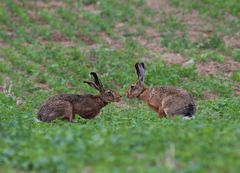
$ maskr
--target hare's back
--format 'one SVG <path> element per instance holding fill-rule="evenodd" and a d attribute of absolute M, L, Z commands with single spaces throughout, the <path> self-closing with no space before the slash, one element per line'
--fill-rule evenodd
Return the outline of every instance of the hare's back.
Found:
<path fill-rule="evenodd" d="M 172 99 L 173 100 L 181 100 L 187 103 L 192 102 L 194 102 L 194 100 L 191 94 L 184 89 L 176 87 L 168 86 L 163 86 L 161 87 L 155 87 L 151 89 L 151 95 L 152 97 L 156 97 L 160 100 L 162 100 L 166 98 L 167 97 Z"/>
<path fill-rule="evenodd" d="M 185 89 L 171 86 L 163 86 L 159 87 L 155 87 L 151 88 L 151 92 L 158 93 L 160 95 L 187 95 L 189 94 Z"/>
<path fill-rule="evenodd" d="M 71 103 L 78 102 L 82 100 L 87 98 L 92 97 L 92 95 L 86 94 L 86 95 L 70 94 L 59 94 L 57 95 L 56 95 L 52 97 L 50 97 L 47 101 L 47 102 L 51 102 L 59 100 L 62 100 L 67 101 Z"/>

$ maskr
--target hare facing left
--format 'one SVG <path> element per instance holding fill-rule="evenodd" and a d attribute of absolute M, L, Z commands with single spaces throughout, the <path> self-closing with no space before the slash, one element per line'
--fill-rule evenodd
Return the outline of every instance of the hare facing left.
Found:
<path fill-rule="evenodd" d="M 64 118 L 71 122 L 75 117 L 75 113 L 81 116 L 82 118 L 89 119 L 95 118 L 99 114 L 101 109 L 105 106 L 111 102 L 119 102 L 121 98 L 121 97 L 116 91 L 112 90 L 107 90 L 103 87 L 102 83 L 95 72 L 90 73 L 94 80 L 94 82 L 90 81 L 84 81 L 84 83 L 86 83 L 90 86 L 98 90 L 100 93 L 99 95 L 95 95 L 87 94 L 83 95 L 73 94 L 61 94 L 51 97 L 42 105 L 37 114 L 37 118 L 41 121 L 47 122 L 51 122 L 56 119 L 59 118 Z"/>
<path fill-rule="evenodd" d="M 127 97 L 131 99 L 135 98 L 143 101 L 147 103 L 149 107 L 159 114 L 160 117 L 172 117 L 176 115 L 183 115 L 185 120 L 186 119 L 190 119 L 194 118 L 194 114 L 196 111 L 196 106 L 195 101 L 192 95 L 184 89 L 171 86 L 161 86 L 147 87 L 144 82 L 144 77 L 145 67 L 144 63 L 136 63 L 135 65 L 136 71 L 138 78 L 137 82 L 134 84 L 130 85 L 129 89 L 126 92 Z"/>

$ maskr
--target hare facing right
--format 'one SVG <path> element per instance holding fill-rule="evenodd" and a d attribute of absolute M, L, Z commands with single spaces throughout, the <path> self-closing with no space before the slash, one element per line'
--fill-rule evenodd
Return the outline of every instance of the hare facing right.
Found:
<path fill-rule="evenodd" d="M 156 112 L 158 113 L 160 117 L 171 117 L 175 115 L 183 115 L 185 119 L 191 119 L 196 111 L 196 107 L 194 99 L 190 93 L 188 93 L 185 89 L 168 86 L 154 87 L 150 88 L 146 87 L 144 83 L 144 73 L 145 67 L 144 63 L 136 63 L 135 66 L 138 78 L 138 81 L 134 84 L 130 86 L 126 93 L 127 97 L 131 99 L 136 98 L 145 102 Z"/>
<path fill-rule="evenodd" d="M 84 81 L 84 83 L 86 83 L 92 87 L 98 90 L 100 93 L 99 95 L 83 94 L 85 95 L 71 94 L 60 94 L 49 98 L 41 107 L 38 112 L 37 118 L 41 121 L 47 122 L 51 122 L 56 119 L 59 118 L 63 118 L 67 119 L 71 122 L 75 117 L 75 113 L 86 119 L 90 119 L 94 118 L 99 115 L 101 109 L 105 106 L 111 102 L 119 102 L 121 97 L 116 91 L 110 89 L 106 90 L 103 86 L 100 80 L 95 72 L 91 72 L 92 77 L 94 78 L 94 82 L 90 81 Z"/>

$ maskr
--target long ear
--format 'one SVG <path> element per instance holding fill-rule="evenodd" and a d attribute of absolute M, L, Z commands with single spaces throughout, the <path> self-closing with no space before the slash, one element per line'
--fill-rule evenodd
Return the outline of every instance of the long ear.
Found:
<path fill-rule="evenodd" d="M 93 82 L 88 81 L 84 81 L 84 83 L 86 83 L 90 86 L 100 91 L 98 86 Z"/>
<path fill-rule="evenodd" d="M 140 80 L 143 84 L 144 82 L 144 78 L 145 66 L 143 62 L 139 64 Z"/>
<path fill-rule="evenodd" d="M 140 79 L 140 74 L 139 63 L 136 63 L 135 66 L 136 71 L 138 78 L 139 81 Z"/>
<path fill-rule="evenodd" d="M 98 86 L 99 90 L 101 93 L 105 91 L 105 90 L 102 84 L 101 80 L 100 80 L 95 72 L 93 72 L 89 73 L 93 76 L 95 84 Z"/>

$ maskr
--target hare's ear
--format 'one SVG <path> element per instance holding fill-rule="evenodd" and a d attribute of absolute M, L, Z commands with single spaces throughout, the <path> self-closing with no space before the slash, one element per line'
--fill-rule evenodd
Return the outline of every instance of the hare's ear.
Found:
<path fill-rule="evenodd" d="M 139 63 L 136 63 L 135 66 L 136 71 L 138 78 L 139 81 L 140 79 L 140 74 Z"/>
<path fill-rule="evenodd" d="M 143 62 L 139 64 L 139 69 L 140 77 L 139 81 L 140 79 L 140 82 L 144 83 L 144 78 L 145 66 Z"/>
<path fill-rule="evenodd" d="M 89 73 L 92 75 L 94 79 L 94 83 L 98 86 L 100 93 L 103 93 L 105 90 L 100 79 L 99 79 L 97 74 L 94 72 Z"/>
<path fill-rule="evenodd" d="M 84 81 L 84 83 L 86 83 L 90 86 L 98 90 L 99 90 L 98 86 L 93 82 L 88 81 Z"/>

